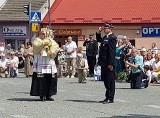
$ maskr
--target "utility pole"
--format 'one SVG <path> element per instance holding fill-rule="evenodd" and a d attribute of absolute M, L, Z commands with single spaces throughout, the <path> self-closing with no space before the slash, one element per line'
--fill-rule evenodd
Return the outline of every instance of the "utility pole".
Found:
<path fill-rule="evenodd" d="M 51 27 L 51 20 L 50 15 L 51 17 L 50 12 L 50 0 L 48 0 L 48 19 L 50 29 Z"/>
<path fill-rule="evenodd" d="M 30 36 L 29 37 L 31 38 L 29 38 L 31 42 L 32 35 L 31 28 L 31 21 L 30 23 L 31 15 L 31 1 L 29 0 L 29 32 Z"/>

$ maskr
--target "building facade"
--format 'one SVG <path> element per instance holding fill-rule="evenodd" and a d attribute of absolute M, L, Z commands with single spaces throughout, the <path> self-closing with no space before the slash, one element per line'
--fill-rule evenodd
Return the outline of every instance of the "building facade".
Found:
<path fill-rule="evenodd" d="M 19 49 L 21 44 L 25 44 L 26 41 L 29 41 L 30 38 L 29 27 L 27 22 L 1 22 L 0 25 L 0 36 L 1 42 L 3 42 L 6 44 L 4 45 L 11 44 L 12 48 L 16 50 L 18 50 Z"/>
<path fill-rule="evenodd" d="M 31 31 L 31 27 L 29 25 L 29 17 L 28 15 L 24 13 L 24 5 L 29 5 L 28 0 L 6 0 L 2 6 L 0 6 L 0 42 L 3 42 L 5 45 L 10 44 L 14 50 L 18 50 L 19 49 L 21 44 L 25 44 L 26 42 L 30 41 L 33 35 L 33 34 Z M 37 12 L 38 11 L 43 10 L 42 17 L 44 16 L 44 12 L 46 14 L 42 8 L 45 8 L 47 1 L 48 0 L 42 0 L 34 1 L 36 0 L 31 0 L 32 7 L 31 11 Z M 50 0 L 52 1 L 54 0 Z"/>
<path fill-rule="evenodd" d="M 52 28 L 57 30 L 57 34 L 56 39 L 58 43 L 62 46 L 65 42 L 66 38 L 70 35 L 73 36 L 75 41 L 77 41 L 78 45 L 78 46 L 82 46 L 83 43 L 90 33 L 94 33 L 99 30 L 98 29 L 99 27 L 104 25 L 105 22 L 112 23 L 114 26 L 113 31 L 118 38 L 119 36 L 124 35 L 130 38 L 132 44 L 136 47 L 140 49 L 143 46 L 149 49 L 154 41 L 154 43 L 156 43 L 158 48 L 160 48 L 160 28 L 159 30 L 160 24 L 160 19 L 159 15 L 160 9 L 158 6 L 160 5 L 160 1 L 158 0 L 154 0 L 154 2 L 149 0 L 139 1 L 135 1 L 131 4 L 130 5 L 130 1 L 126 0 L 108 0 L 108 2 L 105 1 L 107 0 L 96 1 L 98 0 L 86 0 L 84 1 L 80 0 L 74 1 L 76 0 L 70 0 L 70 2 L 63 0 L 55 0 L 55 1 L 51 8 L 51 18 L 50 20 L 52 24 Z M 43 22 L 43 27 L 45 27 L 48 23 L 49 22 L 48 18 L 48 14 L 44 17 Z"/>

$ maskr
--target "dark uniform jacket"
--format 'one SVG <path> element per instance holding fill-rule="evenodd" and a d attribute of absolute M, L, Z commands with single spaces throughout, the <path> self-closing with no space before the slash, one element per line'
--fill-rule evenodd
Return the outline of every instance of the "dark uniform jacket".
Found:
<path fill-rule="evenodd" d="M 98 62 L 99 65 L 103 66 L 114 65 L 115 58 L 116 54 L 116 48 L 117 40 L 116 40 L 117 38 L 113 33 L 108 35 L 109 36 L 105 35 L 104 37 L 101 37 L 101 33 L 96 33 L 96 35 L 97 41 L 101 43 L 100 48 Z"/>
<path fill-rule="evenodd" d="M 83 46 L 86 46 L 86 56 L 96 56 L 97 54 L 98 49 L 98 45 L 96 40 L 92 40 L 94 41 L 85 41 L 83 44 Z"/>

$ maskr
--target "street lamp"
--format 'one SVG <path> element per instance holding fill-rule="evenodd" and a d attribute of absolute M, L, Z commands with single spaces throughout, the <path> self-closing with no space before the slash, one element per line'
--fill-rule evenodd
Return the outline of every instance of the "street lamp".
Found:
<path fill-rule="evenodd" d="M 48 0 L 48 18 L 49 26 L 51 29 L 51 24 L 50 11 L 50 0 Z"/>

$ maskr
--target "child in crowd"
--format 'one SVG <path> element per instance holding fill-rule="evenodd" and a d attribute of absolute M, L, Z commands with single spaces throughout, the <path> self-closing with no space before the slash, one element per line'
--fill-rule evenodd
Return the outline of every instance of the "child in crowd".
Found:
<path fill-rule="evenodd" d="M 65 59 L 66 57 L 65 52 L 64 54 L 63 50 L 61 51 L 60 49 L 60 52 L 58 54 L 58 58 L 59 64 L 58 68 L 59 72 L 58 70 L 58 76 L 61 77 L 62 77 L 65 72 L 66 74 L 67 68 L 67 64 Z"/>
<path fill-rule="evenodd" d="M 81 83 L 86 83 L 87 81 L 87 75 L 88 65 L 87 61 L 83 56 L 83 54 L 79 53 L 77 53 L 76 65 L 76 69 L 78 74 L 78 82 Z"/>
<path fill-rule="evenodd" d="M 96 64 L 94 68 L 94 80 L 97 81 L 101 81 L 101 66 L 100 66 Z"/>
<path fill-rule="evenodd" d="M 147 65 L 145 65 L 144 68 L 144 75 L 142 80 L 142 84 L 144 84 L 144 87 L 147 88 L 148 86 L 149 84 L 150 86 L 151 80 L 151 75 L 152 77 L 151 71 L 151 67 Z"/>

